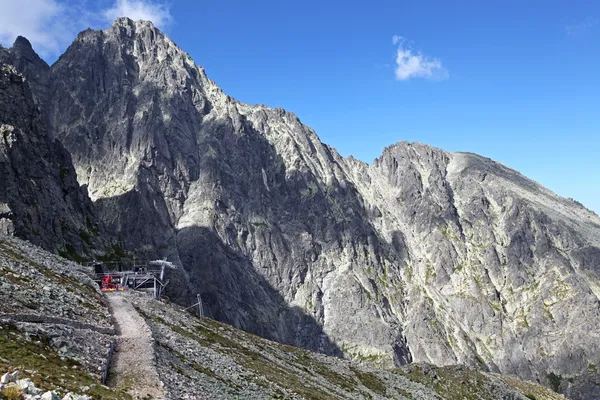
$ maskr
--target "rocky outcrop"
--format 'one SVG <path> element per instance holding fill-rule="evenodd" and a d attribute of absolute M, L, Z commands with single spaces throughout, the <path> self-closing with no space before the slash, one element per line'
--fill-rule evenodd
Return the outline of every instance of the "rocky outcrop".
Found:
<path fill-rule="evenodd" d="M 390 147 L 371 165 L 343 157 L 326 145 L 292 113 L 259 105 L 245 105 L 224 94 L 195 62 L 149 22 L 120 19 L 106 31 L 85 30 L 49 70 L 49 97 L 39 94 L 53 136 L 61 140 L 72 155 L 79 184 L 86 185 L 101 220 L 129 252 L 145 258 L 166 258 L 184 266 L 172 293 L 177 301 L 188 304 L 200 292 L 210 315 L 237 327 L 285 343 L 381 365 L 401 365 L 415 361 L 444 365 L 458 363 L 532 379 L 578 398 L 598 396 L 596 361 L 600 356 L 596 343 L 600 329 L 600 218 L 577 203 L 557 196 L 514 171 L 488 159 L 471 154 L 451 153 L 420 144 L 400 143 Z"/>
<path fill-rule="evenodd" d="M 8 372 L 2 376 L 2 381 L 0 384 L 0 394 L 1 398 L 13 399 L 17 398 L 25 400 L 35 400 L 39 399 L 46 400 L 59 400 L 61 399 L 55 391 L 44 391 L 36 386 L 30 378 L 18 379 L 19 371 L 17 370 L 11 373 Z M 84 395 L 78 395 L 72 392 L 68 392 L 61 400 L 91 400 L 91 397 Z"/>
<path fill-rule="evenodd" d="M 0 47 L 0 63 L 13 65 L 17 70 L 26 80 L 28 84 L 32 89 L 32 95 L 37 104 L 43 109 L 43 104 L 48 96 L 50 67 L 45 61 L 41 59 L 33 49 L 30 42 L 22 36 L 18 36 L 11 48 L 7 49 Z"/>

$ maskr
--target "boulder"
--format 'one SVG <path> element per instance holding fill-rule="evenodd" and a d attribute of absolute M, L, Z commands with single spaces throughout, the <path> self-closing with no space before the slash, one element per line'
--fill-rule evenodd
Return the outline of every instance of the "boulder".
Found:
<path fill-rule="evenodd" d="M 62 399 L 63 400 L 91 400 L 92 398 L 88 396 L 84 395 L 80 395 L 70 392 L 71 393 L 67 393 Z"/>
<path fill-rule="evenodd" d="M 60 397 L 53 391 L 48 391 L 41 395 L 40 400 L 60 400 Z"/>
<path fill-rule="evenodd" d="M 43 393 L 43 390 L 36 387 L 34 383 L 28 378 L 24 379 L 16 380 L 16 384 L 22 389 L 25 394 L 34 395 L 39 395 Z"/>

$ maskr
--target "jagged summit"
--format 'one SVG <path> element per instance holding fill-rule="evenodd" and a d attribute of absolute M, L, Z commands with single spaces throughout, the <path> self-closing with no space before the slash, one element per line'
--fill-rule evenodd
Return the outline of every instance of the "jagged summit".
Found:
<path fill-rule="evenodd" d="M 39 56 L 35 52 L 29 40 L 22 36 L 17 36 L 13 44 L 12 48 L 15 52 L 19 52 L 21 56 L 26 57 L 30 59 L 39 58 Z"/>
<path fill-rule="evenodd" d="M 112 25 L 113 27 L 118 25 L 125 26 L 143 26 L 148 27 L 152 29 L 156 29 L 152 21 L 148 20 L 134 20 L 128 17 L 119 17 L 117 18 L 116 18 Z"/>

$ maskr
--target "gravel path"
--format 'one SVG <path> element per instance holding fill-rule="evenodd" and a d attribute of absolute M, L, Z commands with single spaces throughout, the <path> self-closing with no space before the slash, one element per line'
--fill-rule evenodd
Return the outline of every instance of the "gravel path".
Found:
<path fill-rule="evenodd" d="M 126 292 L 115 292 L 105 294 L 115 321 L 118 335 L 116 349 L 111 365 L 108 384 L 110 386 L 121 388 L 131 394 L 134 399 L 165 399 L 163 384 L 160 380 L 156 369 L 152 335 L 149 327 L 132 305 L 131 296 Z"/>

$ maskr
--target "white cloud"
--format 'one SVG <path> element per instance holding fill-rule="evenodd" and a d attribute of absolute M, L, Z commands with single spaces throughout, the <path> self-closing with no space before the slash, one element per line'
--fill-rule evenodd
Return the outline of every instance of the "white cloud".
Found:
<path fill-rule="evenodd" d="M 598 20 L 588 17 L 583 21 L 577 24 L 564 26 L 567 36 L 576 36 L 581 34 L 587 31 L 593 27 L 598 23 Z"/>
<path fill-rule="evenodd" d="M 0 43 L 7 47 L 11 46 L 18 35 L 25 36 L 42 56 L 51 56 L 59 54 L 67 44 L 73 40 L 76 31 L 73 21 L 77 21 L 72 17 L 75 9 L 64 5 L 54 0 L 29 0 L 25 2 L 21 0 L 0 0 Z"/>
<path fill-rule="evenodd" d="M 392 39 L 393 44 L 397 46 L 395 73 L 397 80 L 407 80 L 413 78 L 423 78 L 439 80 L 445 79 L 449 76 L 448 72 L 442 65 L 441 61 L 435 58 L 431 58 L 424 55 L 419 51 L 415 52 L 411 49 L 410 42 L 406 39 L 400 36 L 395 35 Z"/>
<path fill-rule="evenodd" d="M 154 2 L 149 0 L 117 0 L 115 4 L 110 8 L 104 11 L 104 17 L 112 23 L 116 19 L 120 17 L 128 17 L 134 20 L 148 20 L 158 27 L 164 27 L 170 24 L 172 20 L 172 17 L 170 13 L 169 5 L 165 3 Z"/>

